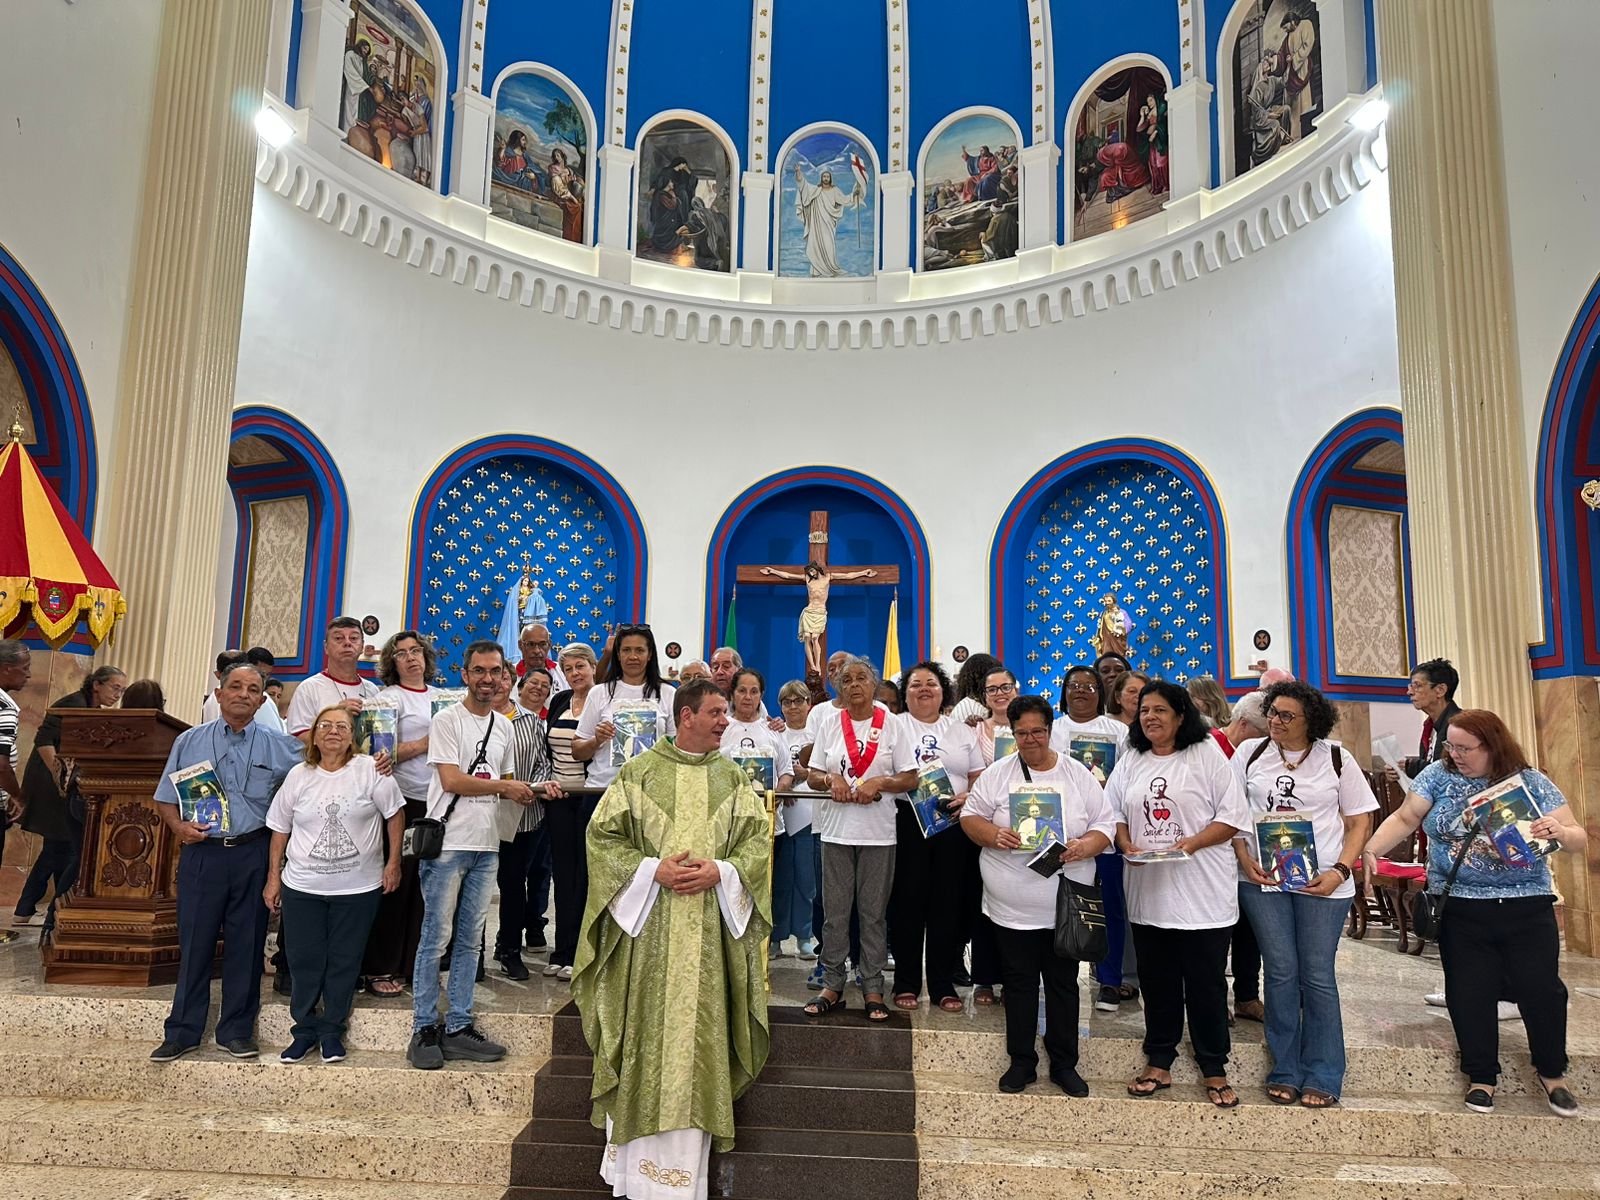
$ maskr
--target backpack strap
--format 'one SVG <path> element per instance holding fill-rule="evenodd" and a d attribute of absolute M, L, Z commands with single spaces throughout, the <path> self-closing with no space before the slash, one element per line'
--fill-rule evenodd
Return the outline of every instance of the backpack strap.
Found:
<path fill-rule="evenodd" d="M 1272 743 L 1270 738 L 1263 738 L 1246 761 L 1246 773 L 1262 755 L 1265 751 Z"/>
<path fill-rule="evenodd" d="M 1336 744 L 1330 743 L 1330 750 L 1334 771 L 1337 779 L 1342 778 L 1343 755 L 1341 747 Z"/>

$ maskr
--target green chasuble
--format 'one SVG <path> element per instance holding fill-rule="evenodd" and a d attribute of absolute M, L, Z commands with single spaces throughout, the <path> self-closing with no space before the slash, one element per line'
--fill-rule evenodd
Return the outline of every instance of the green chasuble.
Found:
<path fill-rule="evenodd" d="M 751 1085 L 766 1061 L 770 1044 L 762 946 L 771 929 L 769 884 L 771 841 L 769 817 L 742 770 L 715 750 L 699 756 L 685 753 L 668 739 L 627 762 L 600 800 L 586 832 L 589 889 L 571 985 L 587 1041 L 594 1053 L 592 1123 L 601 1128 L 612 1121 L 611 1142 L 620 1145 L 645 1136 L 692 1127 L 710 1133 L 716 1151 L 732 1149 L 734 1133 L 733 1102 Z M 686 850 L 692 858 L 726 860 L 736 869 L 754 907 L 743 937 L 735 938 L 720 914 L 716 888 L 688 897 L 662 887 L 637 937 L 629 938 L 607 908 L 632 882 L 643 859 L 671 857 Z"/>

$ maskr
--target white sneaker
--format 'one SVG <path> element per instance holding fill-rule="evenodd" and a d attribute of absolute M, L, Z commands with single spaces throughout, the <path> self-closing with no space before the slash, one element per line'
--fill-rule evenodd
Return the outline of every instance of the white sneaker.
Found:
<path fill-rule="evenodd" d="M 1519 1007 L 1512 1002 L 1502 1000 L 1497 1002 L 1497 1015 L 1499 1021 L 1505 1021 L 1519 1019 L 1521 1015 Z"/>
<path fill-rule="evenodd" d="M 1434 1007 L 1446 1007 L 1446 994 L 1442 991 L 1438 992 L 1425 994 L 1423 998 L 1425 1004 Z"/>
<path fill-rule="evenodd" d="M 41 910 L 27 916 L 20 915 L 14 915 L 12 923 L 14 928 L 21 928 L 42 926 L 46 918 L 45 912 Z"/>
<path fill-rule="evenodd" d="M 798 959 L 809 961 L 814 960 L 818 957 L 818 945 L 816 939 L 805 939 L 798 942 L 796 955 Z"/>
<path fill-rule="evenodd" d="M 557 977 L 564 981 L 570 981 L 573 977 L 573 969 L 571 965 L 560 967 L 557 972 Z"/>
<path fill-rule="evenodd" d="M 559 965 L 551 963 L 547 963 L 543 968 L 542 975 L 546 977 L 553 977 L 558 975 L 561 969 Z"/>

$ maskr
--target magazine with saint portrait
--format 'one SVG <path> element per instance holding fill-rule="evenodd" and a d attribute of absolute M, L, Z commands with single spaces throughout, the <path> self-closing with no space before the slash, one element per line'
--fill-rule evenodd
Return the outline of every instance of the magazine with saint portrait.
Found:
<path fill-rule="evenodd" d="M 184 821 L 206 825 L 210 834 L 225 836 L 231 833 L 229 802 L 221 781 L 211 761 L 205 761 L 169 774 L 169 779 L 178 795 L 180 815 Z"/>
<path fill-rule="evenodd" d="M 619 702 L 612 708 L 611 721 L 615 730 L 612 740 L 612 762 L 618 767 L 653 746 L 657 739 L 659 710 L 656 704 L 647 702 Z"/>
<path fill-rule="evenodd" d="M 1084 766 L 1100 785 L 1104 786 L 1115 765 L 1117 753 L 1117 743 L 1114 737 L 1078 732 L 1069 739 L 1069 756 Z"/>
<path fill-rule="evenodd" d="M 1021 840 L 1019 850 L 1036 851 L 1047 845 L 1050 840 L 1065 841 L 1060 795 L 1055 789 L 1040 785 L 1019 785 L 1012 788 L 1009 797 L 1010 824 Z"/>
<path fill-rule="evenodd" d="M 1254 829 L 1257 856 L 1263 873 L 1270 877 L 1280 891 L 1296 891 L 1305 889 L 1318 873 L 1314 828 L 1310 820 L 1301 816 L 1270 812 L 1255 816 Z"/>
<path fill-rule="evenodd" d="M 1560 849 L 1560 842 L 1555 839 L 1535 837 L 1531 825 L 1543 815 L 1537 804 L 1529 794 L 1519 773 L 1493 784 L 1471 800 L 1465 820 L 1468 824 L 1479 823 L 1503 862 L 1510 866 L 1525 866 Z"/>
<path fill-rule="evenodd" d="M 924 838 L 929 838 L 953 826 L 957 820 L 947 807 L 955 797 L 954 787 L 942 763 L 936 759 L 922 764 L 918 770 L 918 781 L 911 795 L 911 804 Z"/>
<path fill-rule="evenodd" d="M 1017 748 L 1015 737 L 1010 727 L 1001 726 L 994 729 L 994 746 L 993 759 L 997 761 L 1004 757 L 1015 753 Z"/>
<path fill-rule="evenodd" d="M 385 751 L 393 759 L 397 745 L 398 708 L 390 702 L 369 698 L 362 701 L 362 709 L 356 720 L 354 734 L 354 752 L 360 754 L 375 755 Z"/>
<path fill-rule="evenodd" d="M 430 704 L 430 715 L 434 717 L 463 700 L 466 694 L 465 689 L 448 689 L 435 692 L 431 697 Z"/>
<path fill-rule="evenodd" d="M 730 758 L 744 773 L 754 789 L 760 794 L 775 789 L 777 777 L 772 753 L 756 748 L 754 741 L 746 737 L 741 745 L 730 752 Z"/>

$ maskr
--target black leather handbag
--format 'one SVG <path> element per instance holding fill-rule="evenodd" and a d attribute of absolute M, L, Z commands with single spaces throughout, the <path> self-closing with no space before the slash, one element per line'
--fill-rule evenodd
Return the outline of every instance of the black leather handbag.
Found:
<path fill-rule="evenodd" d="M 1059 877 L 1055 912 L 1054 951 L 1059 958 L 1097 964 L 1108 954 L 1108 937 L 1102 890 L 1098 880 L 1091 884 L 1078 883 L 1064 874 Z"/>
<path fill-rule="evenodd" d="M 422 817 L 411 823 L 404 831 L 401 842 L 401 860 L 416 861 L 437 859 L 442 854 L 447 823 L 460 797 L 454 793 L 441 818 Z M 487 748 L 494 724 L 494 713 L 491 711 L 482 741 L 478 745 L 476 755 L 465 773 L 471 775 L 487 761 Z"/>
<path fill-rule="evenodd" d="M 1420 939 L 1437 942 L 1443 915 L 1451 888 L 1479 831 L 1480 826 L 1476 823 L 1469 828 L 1440 892 L 1434 893 L 1425 890 L 1412 896 L 1410 911 L 1412 930 Z"/>

